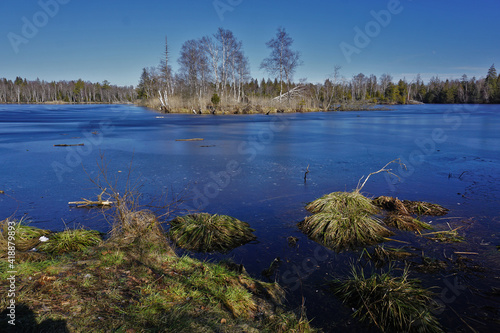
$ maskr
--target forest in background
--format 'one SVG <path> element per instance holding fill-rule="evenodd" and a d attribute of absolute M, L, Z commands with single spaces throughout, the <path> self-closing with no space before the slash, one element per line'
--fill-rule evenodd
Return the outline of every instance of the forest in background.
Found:
<path fill-rule="evenodd" d="M 300 53 L 292 48 L 293 40 L 283 27 L 278 29 L 274 38 L 267 42 L 269 54 L 259 66 L 268 73 L 269 78 L 260 80 L 251 77 L 249 60 L 245 55 L 242 42 L 229 30 L 219 28 L 216 33 L 184 42 L 177 60 L 180 69 L 173 73 L 167 40 L 165 40 L 165 51 L 158 66 L 143 69 L 137 87 L 112 85 L 107 81 L 96 83 L 81 80 L 49 82 L 39 80 L 31 81 L 18 77 L 14 81 L 0 78 L 0 103 L 137 103 L 168 112 L 208 112 L 225 111 L 234 113 L 333 110 L 349 109 L 350 105 L 398 104 L 427 103 L 443 104 L 466 103 L 480 104 L 485 103 L 500 103 L 500 77 L 492 64 L 484 78 L 468 77 L 464 74 L 461 79 L 443 80 L 436 76 L 425 83 L 419 75 L 409 80 L 405 78 L 395 82 L 390 74 L 383 74 L 379 77 L 361 73 L 349 78 L 343 76 L 338 65 L 323 83 L 310 83 L 305 80 L 294 81 L 295 70 L 302 65 Z"/>

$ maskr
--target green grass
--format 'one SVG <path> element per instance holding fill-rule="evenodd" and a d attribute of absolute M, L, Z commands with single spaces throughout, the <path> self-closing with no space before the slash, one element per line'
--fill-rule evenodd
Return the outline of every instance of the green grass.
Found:
<path fill-rule="evenodd" d="M 18 220 L 14 220 L 6 219 L 0 222 L 0 246 L 3 248 L 7 248 L 9 232 L 15 231 L 15 245 L 17 250 L 22 251 L 26 251 L 31 249 L 35 247 L 40 243 L 39 238 L 46 235 L 50 234 L 50 231 L 40 229 L 29 226 L 26 224 L 24 219 Z M 14 228 L 14 230 L 9 230 L 9 222 L 10 226 Z M 12 221 L 14 223 L 12 226 Z"/>
<path fill-rule="evenodd" d="M 83 251 L 88 248 L 96 245 L 101 242 L 100 232 L 81 229 L 75 229 L 71 230 L 69 229 L 62 232 L 51 235 L 48 241 L 40 244 L 38 248 L 39 250 L 53 255 L 78 251 Z"/>
<path fill-rule="evenodd" d="M 254 230 L 246 223 L 232 217 L 223 215 L 211 215 L 204 212 L 199 214 L 192 214 L 175 218 L 170 223 L 169 237 L 180 247 L 188 250 L 202 252 L 225 252 L 257 238 L 252 233 Z"/>
<path fill-rule="evenodd" d="M 431 313 L 432 295 L 428 290 L 422 288 L 418 280 L 410 279 L 408 269 L 404 270 L 401 277 L 392 277 L 389 272 L 378 274 L 374 273 L 366 278 L 363 269 L 359 270 L 352 266 L 350 279 L 335 281 L 334 292 L 342 301 L 355 309 L 353 316 L 363 322 L 369 322 L 378 327 L 381 331 L 408 332 L 443 332 L 438 321 Z"/>

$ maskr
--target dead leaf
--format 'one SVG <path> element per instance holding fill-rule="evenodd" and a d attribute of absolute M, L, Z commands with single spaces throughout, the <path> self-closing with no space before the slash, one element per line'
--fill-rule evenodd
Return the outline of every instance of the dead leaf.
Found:
<path fill-rule="evenodd" d="M 226 324 L 227 320 L 224 318 L 222 318 L 220 323 L 222 324 Z"/>

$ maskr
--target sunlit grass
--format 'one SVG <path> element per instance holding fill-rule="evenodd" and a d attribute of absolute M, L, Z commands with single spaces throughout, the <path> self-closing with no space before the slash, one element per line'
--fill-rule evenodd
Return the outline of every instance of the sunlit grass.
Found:
<path fill-rule="evenodd" d="M 370 214 L 375 214 L 380 210 L 374 205 L 373 205 L 371 200 L 367 198 L 357 191 L 350 192 L 333 192 L 313 201 L 306 206 L 306 210 L 314 214 L 322 212 L 356 212 Z"/>
<path fill-rule="evenodd" d="M 246 223 L 232 217 L 224 215 L 213 215 L 204 213 L 192 214 L 178 217 L 170 222 L 169 236 L 179 247 L 193 251 L 204 252 L 225 252 L 257 238 L 252 233 L 254 230 Z"/>
<path fill-rule="evenodd" d="M 59 254 L 78 251 L 83 251 L 88 248 L 99 244 L 102 240 L 99 232 L 91 230 L 77 229 L 69 229 L 62 232 L 57 233 L 50 236 L 48 241 L 41 244 L 38 248 L 41 251 L 51 254 Z"/>

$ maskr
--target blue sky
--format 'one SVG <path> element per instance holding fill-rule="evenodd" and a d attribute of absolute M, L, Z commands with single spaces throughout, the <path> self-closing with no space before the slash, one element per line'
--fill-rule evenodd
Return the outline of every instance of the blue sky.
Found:
<path fill-rule="evenodd" d="M 336 65 L 341 66 L 341 74 L 348 79 L 359 73 L 380 75 L 387 72 L 397 79 L 404 77 L 411 82 L 419 72 L 425 81 L 436 74 L 441 78 L 458 78 L 465 74 L 478 77 L 485 76 L 489 67 L 494 63 L 500 68 L 500 31 L 498 24 L 500 0 L 465 1 L 461 0 L 388 0 L 378 1 L 358 0 L 308 1 L 274 0 L 164 0 L 160 1 L 64 0 L 2 0 L 0 4 L 0 77 L 13 78 L 20 76 L 30 79 L 61 80 L 83 79 L 95 82 L 106 80 L 119 85 L 136 85 L 143 67 L 157 66 L 164 50 L 164 37 L 168 36 L 173 68 L 177 69 L 177 60 L 182 42 L 214 33 L 218 27 L 232 30 L 238 39 L 242 40 L 246 54 L 250 59 L 252 77 L 260 78 L 268 76 L 259 69 L 260 62 L 270 53 L 264 44 L 272 38 L 279 26 L 284 27 L 295 41 L 294 48 L 300 51 L 304 62 L 295 75 L 295 81 L 305 77 L 311 82 L 323 81 L 332 73 Z M 385 15 L 382 24 L 378 23 L 371 13 L 390 13 L 390 23 Z M 340 45 L 357 48 L 355 52 L 346 57 Z M 357 37 L 356 27 L 364 34 L 368 33 L 369 40 Z M 39 3 L 52 4 L 47 15 Z M 217 12 L 214 3 L 225 7 Z M 32 23 L 37 31 L 25 28 Z"/>

